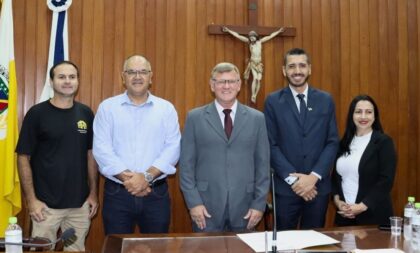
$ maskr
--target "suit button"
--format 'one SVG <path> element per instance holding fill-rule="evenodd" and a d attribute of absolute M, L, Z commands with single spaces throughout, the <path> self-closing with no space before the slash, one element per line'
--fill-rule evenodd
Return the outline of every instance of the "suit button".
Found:
<path fill-rule="evenodd" d="M 301 135 L 305 138 L 306 138 L 306 134 Z"/>
<path fill-rule="evenodd" d="M 305 160 L 307 156 L 305 155 L 303 157 Z"/>

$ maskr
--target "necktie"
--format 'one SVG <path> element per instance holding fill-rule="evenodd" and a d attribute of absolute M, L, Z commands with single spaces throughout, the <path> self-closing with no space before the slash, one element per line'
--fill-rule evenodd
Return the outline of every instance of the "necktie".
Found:
<path fill-rule="evenodd" d="M 306 104 L 304 99 L 305 95 L 303 94 L 298 94 L 297 96 L 300 102 L 299 109 L 300 107 L 299 118 L 299 119 L 302 125 L 303 125 L 304 122 L 306 117 L 307 109 Z"/>
<path fill-rule="evenodd" d="M 232 110 L 230 109 L 224 109 L 223 112 L 225 114 L 224 125 L 225 132 L 228 139 L 229 139 L 232 132 L 233 126 L 232 118 L 231 118 L 230 114 Z"/>

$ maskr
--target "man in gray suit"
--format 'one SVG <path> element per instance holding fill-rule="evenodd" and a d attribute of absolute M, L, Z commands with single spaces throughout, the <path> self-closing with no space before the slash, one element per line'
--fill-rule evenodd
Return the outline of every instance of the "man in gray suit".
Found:
<path fill-rule="evenodd" d="M 230 63 L 219 63 L 213 69 L 210 80 L 210 86 L 216 97 L 215 101 L 202 107 L 194 109 L 188 114 L 181 140 L 180 173 L 180 185 L 193 222 L 193 231 L 199 232 L 240 231 L 245 231 L 253 229 L 261 219 L 265 208 L 267 195 L 269 187 L 269 146 L 264 117 L 262 113 L 238 102 L 236 98 L 241 88 L 240 72 L 236 66 Z"/>

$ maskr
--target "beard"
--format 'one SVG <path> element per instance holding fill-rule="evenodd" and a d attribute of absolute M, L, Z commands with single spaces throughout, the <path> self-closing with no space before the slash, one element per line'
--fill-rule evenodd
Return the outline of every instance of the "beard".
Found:
<path fill-rule="evenodd" d="M 288 77 L 290 76 L 286 76 L 287 79 L 289 84 L 292 86 L 297 88 L 302 87 L 306 84 L 309 78 L 309 74 L 304 80 L 302 83 L 298 84 L 293 82 L 291 78 Z M 301 76 L 303 75 L 299 74 L 297 75 L 301 75 Z"/>

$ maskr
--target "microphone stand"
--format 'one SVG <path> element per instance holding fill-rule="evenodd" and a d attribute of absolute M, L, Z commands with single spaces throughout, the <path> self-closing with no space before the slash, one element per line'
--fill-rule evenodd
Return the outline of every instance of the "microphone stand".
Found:
<path fill-rule="evenodd" d="M 267 231 L 265 231 L 265 253 L 277 253 L 277 232 L 276 213 L 276 209 L 275 192 L 274 173 L 274 171 L 271 167 L 270 171 L 271 181 L 272 200 L 272 204 L 267 204 L 267 208 L 272 210 L 272 220 L 273 224 L 272 241 L 272 247 L 271 251 L 268 251 L 268 240 Z"/>
<path fill-rule="evenodd" d="M 273 225 L 272 244 L 272 251 L 270 252 L 274 253 L 277 252 L 277 233 L 276 212 L 275 190 L 274 175 L 274 171 L 271 167 L 271 173 L 272 199 L 273 218 Z"/>

